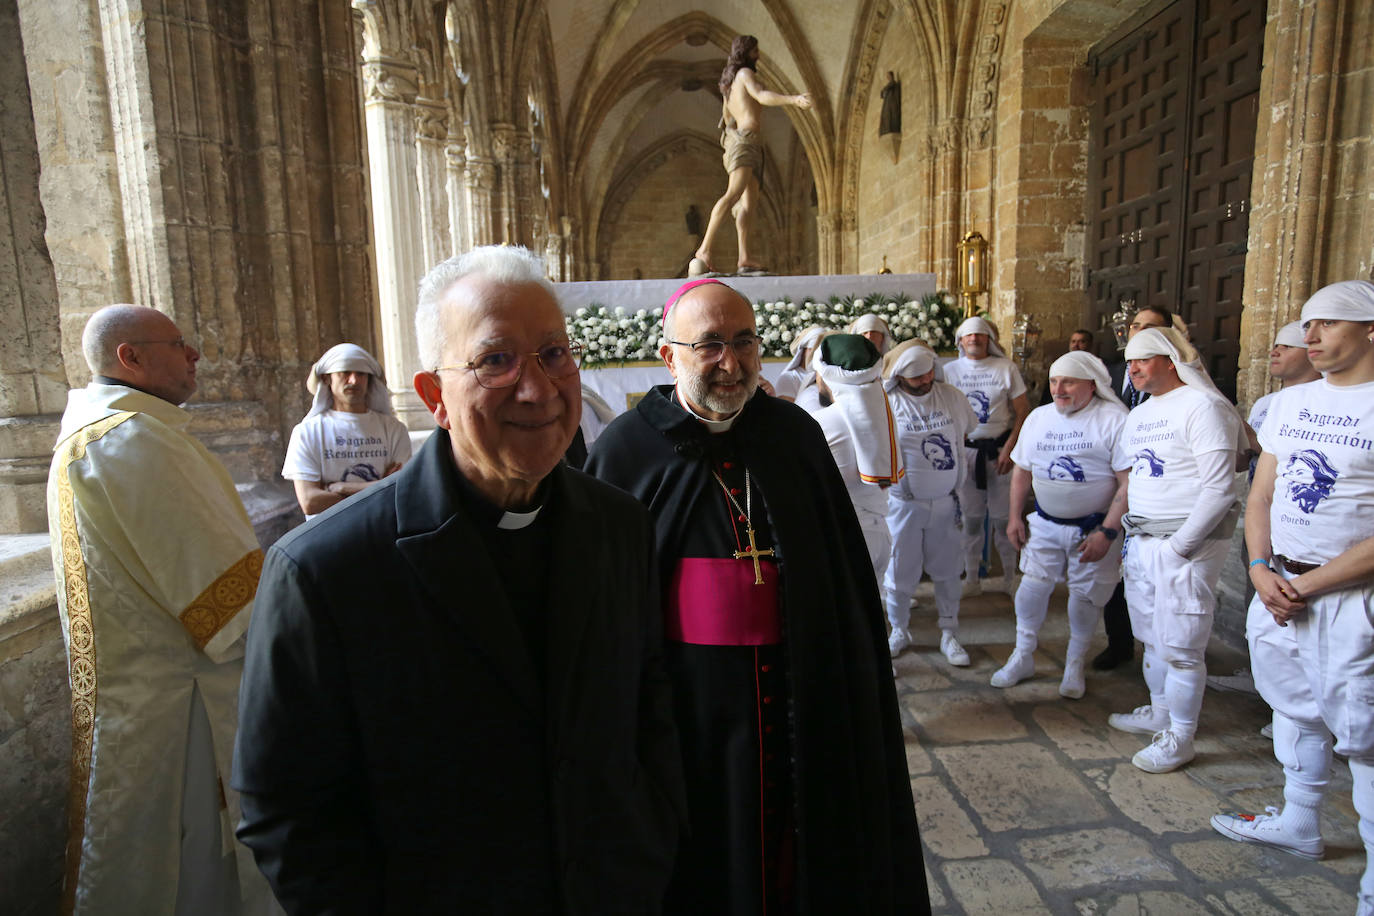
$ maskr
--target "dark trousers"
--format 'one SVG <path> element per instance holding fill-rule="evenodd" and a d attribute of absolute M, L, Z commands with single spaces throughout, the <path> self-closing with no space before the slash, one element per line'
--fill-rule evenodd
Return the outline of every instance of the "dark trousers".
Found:
<path fill-rule="evenodd" d="M 1119 581 L 1111 596 L 1104 605 L 1103 616 L 1104 628 L 1108 637 L 1109 648 L 1133 650 L 1134 638 L 1124 592 L 1124 581 Z"/>

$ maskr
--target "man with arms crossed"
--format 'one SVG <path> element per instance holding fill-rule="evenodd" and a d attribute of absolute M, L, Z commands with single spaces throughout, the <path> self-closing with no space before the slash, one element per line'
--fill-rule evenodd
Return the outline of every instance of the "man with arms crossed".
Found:
<path fill-rule="evenodd" d="M 1206 376 L 1197 353 L 1177 330 L 1152 328 L 1138 332 L 1125 349 L 1133 384 L 1151 398 L 1130 412 L 1114 456 L 1114 469 L 1129 472 L 1129 514 L 1124 518 L 1128 539 L 1122 564 L 1133 631 L 1144 645 L 1142 668 L 1151 701 L 1129 713 L 1110 715 L 1109 725 L 1123 731 L 1154 736 L 1152 743 L 1132 757 L 1133 764 L 1149 773 L 1163 773 L 1176 769 L 1195 757 L 1193 742 L 1205 687 L 1204 654 L 1216 606 L 1215 589 L 1238 514 L 1234 478 L 1235 458 L 1243 443 L 1240 416 Z"/>
<path fill-rule="evenodd" d="M 395 472 L 411 455 L 410 437 L 404 425 L 394 417 L 381 366 L 365 349 L 345 342 L 329 349 L 312 368 L 305 384 L 315 400 L 303 421 L 292 431 L 282 476 L 292 481 L 302 510 L 308 519 Z"/>
<path fill-rule="evenodd" d="M 992 328 L 983 318 L 968 318 L 956 331 L 960 356 L 943 367 L 945 379 L 965 394 L 980 423 L 965 441 L 970 470 L 959 491 L 964 527 L 964 595 L 980 594 L 979 569 L 985 540 L 984 521 L 991 515 L 992 537 L 1003 566 L 1003 591 L 1011 595 L 1017 564 L 1016 551 L 1005 533 L 1009 512 L 1009 483 L 1013 463 L 1010 456 L 1030 408 L 1022 375 L 994 341 Z"/>
<path fill-rule="evenodd" d="M 581 415 L 578 357 L 540 260 L 521 247 L 475 248 L 432 268 L 421 283 L 415 325 L 422 366 L 414 385 L 439 427 L 415 457 L 397 473 L 273 545 L 264 567 L 259 616 L 249 635 L 234 779 L 245 799 L 239 832 L 289 913 L 644 913 L 660 909 L 683 818 L 679 758 L 665 673 L 650 519 L 631 498 L 561 463 Z"/>
<path fill-rule="evenodd" d="M 1034 674 L 1034 653 L 1055 581 L 1068 582 L 1070 636 L 1059 693 L 1067 698 L 1081 698 L 1085 691 L 1085 659 L 1103 605 L 1119 579 L 1120 555 L 1119 545 L 1120 519 L 1126 508 L 1126 471 L 1114 472 L 1111 458 L 1128 413 L 1111 392 L 1107 366 L 1089 353 L 1073 350 L 1052 363 L 1048 378 L 1055 403 L 1033 410 L 1012 453 L 1011 515 L 1006 534 L 1021 554 L 1022 578 L 1015 597 L 1016 647 L 1007 664 L 991 677 L 992 687 L 1010 687 Z M 1019 510 L 1033 487 L 1036 508 L 1027 525 Z"/>
<path fill-rule="evenodd" d="M 1324 850 L 1319 817 L 1328 782 L 1333 748 L 1349 758 L 1354 800 L 1367 859 L 1360 886 L 1358 914 L 1374 914 L 1374 654 L 1374 511 L 1374 283 L 1348 280 L 1322 288 L 1302 307 L 1308 358 L 1325 379 L 1286 388 L 1274 397 L 1258 436 L 1262 446 L 1246 512 L 1246 543 L 1251 556 L 1250 578 L 1257 592 L 1250 606 L 1247 631 L 1256 686 L 1273 711 L 1274 751 L 1285 772 L 1284 805 L 1261 816 L 1219 814 L 1210 821 L 1216 830 L 1233 839 L 1273 846 L 1306 858 L 1320 858 Z"/>

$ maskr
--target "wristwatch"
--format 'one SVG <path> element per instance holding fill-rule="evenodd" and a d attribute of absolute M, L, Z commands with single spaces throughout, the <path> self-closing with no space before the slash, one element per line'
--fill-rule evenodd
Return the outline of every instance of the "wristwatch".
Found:
<path fill-rule="evenodd" d="M 1120 533 L 1118 529 L 1107 527 L 1103 525 L 1099 525 L 1095 530 L 1104 533 L 1108 538 L 1109 542 L 1116 540 Z"/>

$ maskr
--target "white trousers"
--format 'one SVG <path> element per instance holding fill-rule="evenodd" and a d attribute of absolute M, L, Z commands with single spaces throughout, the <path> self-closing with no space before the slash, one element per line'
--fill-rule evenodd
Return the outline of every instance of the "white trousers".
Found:
<path fill-rule="evenodd" d="M 1125 592 L 1133 630 L 1137 638 L 1156 649 L 1162 661 L 1169 663 L 1185 655 L 1200 661 L 1210 636 L 1216 604 L 1215 587 L 1229 551 L 1230 540 L 1205 540 L 1187 560 L 1173 551 L 1168 539 L 1137 535 L 1128 540 L 1123 561 Z"/>
<path fill-rule="evenodd" d="M 878 584 L 882 587 L 891 554 L 892 541 L 885 515 L 870 512 L 856 507 L 856 512 Z"/>
<path fill-rule="evenodd" d="M 992 520 L 991 534 L 1005 574 L 1009 576 L 1017 566 L 1017 555 L 1005 531 L 1009 511 L 1011 474 L 1002 475 L 997 473 L 994 460 L 987 464 L 987 490 L 978 490 L 974 478 L 974 464 L 977 458 L 977 449 L 965 448 L 967 467 L 967 479 L 960 485 L 958 493 L 963 516 L 964 546 L 964 569 L 970 581 L 977 579 L 984 543 L 984 519 L 990 516 Z"/>
<path fill-rule="evenodd" d="M 883 580 L 887 617 L 894 628 L 906 628 L 909 624 L 911 601 L 923 573 L 928 573 L 934 585 L 935 601 L 941 629 L 952 630 L 957 628 L 962 561 L 954 495 L 950 494 L 930 500 L 917 499 L 905 500 L 893 495 L 889 498 L 887 522 L 891 537 L 891 557 Z"/>
<path fill-rule="evenodd" d="M 1335 751 L 1347 757 L 1374 757 L 1374 584 L 1361 588 L 1352 588 L 1307 599 L 1307 609 L 1285 627 L 1279 627 L 1256 595 L 1250 604 L 1247 620 L 1247 636 L 1256 686 L 1264 700 L 1276 711 L 1304 725 L 1322 724 L 1336 738 Z"/>
<path fill-rule="evenodd" d="M 1079 527 L 1059 524 L 1043 518 L 1037 513 L 1031 513 L 1028 518 L 1029 538 L 1020 555 L 1020 569 L 1022 573 L 1051 583 L 1066 581 L 1070 594 L 1086 599 L 1100 608 L 1111 595 L 1120 576 L 1121 552 L 1118 545 L 1112 544 L 1104 556 L 1094 563 L 1079 563 L 1078 546 L 1084 537 Z"/>

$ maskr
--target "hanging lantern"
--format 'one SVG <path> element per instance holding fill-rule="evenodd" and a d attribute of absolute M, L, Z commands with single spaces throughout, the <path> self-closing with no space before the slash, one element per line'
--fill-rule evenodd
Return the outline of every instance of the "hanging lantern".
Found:
<path fill-rule="evenodd" d="M 977 311 L 977 296 L 988 291 L 988 242 L 979 232 L 972 230 L 966 234 L 958 245 L 960 290 L 965 298 L 965 317 L 972 317 Z"/>

